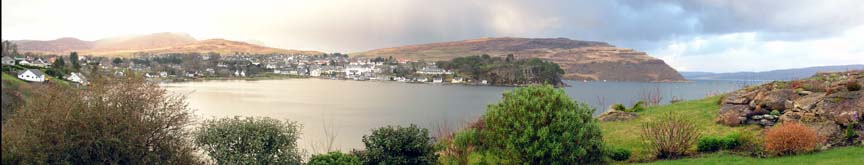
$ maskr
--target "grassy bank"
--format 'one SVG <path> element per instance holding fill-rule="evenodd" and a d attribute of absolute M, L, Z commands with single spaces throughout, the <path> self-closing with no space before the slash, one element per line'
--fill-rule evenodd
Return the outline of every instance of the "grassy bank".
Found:
<path fill-rule="evenodd" d="M 683 165 L 698 164 L 740 164 L 744 165 L 759 164 L 824 164 L 828 165 L 841 164 L 861 164 L 864 160 L 864 147 L 845 147 L 841 148 L 835 148 L 825 151 L 801 155 L 771 158 L 762 158 L 764 159 L 750 157 L 740 156 L 727 153 L 718 153 L 705 155 L 695 158 L 691 158 L 675 160 L 667 160 L 652 162 L 647 164 L 679 164 Z"/>
<path fill-rule="evenodd" d="M 681 102 L 669 105 L 651 107 L 644 111 L 638 113 L 639 117 L 633 120 L 613 122 L 601 122 L 601 127 L 603 131 L 604 140 L 608 146 L 616 148 L 623 148 L 632 151 L 631 161 L 646 161 L 651 160 L 653 156 L 645 150 L 646 147 L 640 136 L 642 131 L 642 124 L 654 120 L 665 113 L 670 112 L 680 114 L 687 117 L 694 122 L 701 131 L 703 136 L 710 135 L 723 135 L 737 131 L 758 131 L 759 128 L 754 126 L 750 127 L 729 127 L 714 123 L 714 120 L 718 114 L 719 105 L 716 102 L 721 98 L 718 96 L 698 100 Z"/>
<path fill-rule="evenodd" d="M 664 113 L 671 112 L 681 114 L 693 121 L 701 131 L 702 136 L 719 136 L 741 131 L 750 131 L 757 132 L 762 130 L 758 126 L 736 127 L 730 127 L 718 124 L 714 120 L 717 116 L 719 95 L 698 100 L 681 102 L 669 105 L 651 107 L 640 113 L 638 118 L 630 121 L 612 122 L 601 122 L 601 127 L 603 131 L 604 140 L 609 147 L 629 149 L 633 152 L 629 162 L 645 162 L 653 160 L 653 156 L 646 149 L 645 143 L 641 140 L 642 124 L 655 119 Z M 854 162 L 864 162 L 864 151 L 864 147 L 847 147 L 843 148 L 834 148 L 826 151 L 809 154 L 770 158 L 757 158 L 737 155 L 732 153 L 722 152 L 699 155 L 690 158 L 675 160 L 662 160 L 650 163 L 657 164 L 855 164 Z"/>

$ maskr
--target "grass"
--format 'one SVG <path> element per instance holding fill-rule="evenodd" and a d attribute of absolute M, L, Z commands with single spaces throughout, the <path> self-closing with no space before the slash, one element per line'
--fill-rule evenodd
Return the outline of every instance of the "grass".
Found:
<path fill-rule="evenodd" d="M 16 77 L 11 75 L 4 72 L 3 74 L 2 72 L 2 86 L 5 88 L 17 88 L 17 87 L 27 83 L 22 80 L 21 80 Z"/>
<path fill-rule="evenodd" d="M 759 164 L 832 164 L 861 164 L 864 160 L 864 147 L 845 147 L 841 148 L 835 148 L 825 151 L 808 154 L 781 157 L 767 158 L 762 159 L 735 155 L 727 153 L 719 153 L 704 155 L 700 157 L 675 160 L 667 160 L 652 162 L 647 164 L 680 164 L 684 165 L 697 164 L 740 164 L 744 165 Z"/>
<path fill-rule="evenodd" d="M 601 122 L 600 125 L 603 132 L 604 140 L 608 146 L 615 148 L 622 148 L 632 151 L 632 155 L 629 161 L 641 162 L 653 160 L 653 156 L 646 150 L 646 146 L 641 138 L 642 124 L 651 121 L 655 120 L 664 113 L 671 112 L 679 114 L 688 118 L 694 122 L 700 130 L 703 136 L 720 136 L 739 131 L 757 131 L 762 128 L 756 126 L 742 127 L 732 127 L 716 124 L 715 119 L 718 115 L 717 111 L 719 107 L 716 102 L 720 99 L 719 95 L 698 100 L 681 102 L 669 105 L 648 107 L 646 111 L 638 112 L 639 117 L 633 120 L 626 121 L 606 122 Z"/>

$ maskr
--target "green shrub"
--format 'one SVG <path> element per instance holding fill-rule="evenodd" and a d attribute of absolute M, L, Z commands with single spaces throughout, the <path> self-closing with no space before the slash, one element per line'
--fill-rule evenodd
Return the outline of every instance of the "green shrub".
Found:
<path fill-rule="evenodd" d="M 631 151 L 626 149 L 620 148 L 619 148 L 609 151 L 609 155 L 612 160 L 621 161 L 627 160 L 629 159 L 631 155 Z"/>
<path fill-rule="evenodd" d="M 698 143 L 697 144 L 697 150 L 700 152 L 712 152 L 717 151 L 723 148 L 723 146 L 722 137 L 714 137 L 708 136 L 710 137 L 704 137 L 700 138 Z"/>
<path fill-rule="evenodd" d="M 742 135 L 739 133 L 734 133 L 726 136 L 721 137 L 709 136 L 700 138 L 697 144 L 697 150 L 700 152 L 712 152 L 720 150 L 730 150 L 737 149 L 743 143 L 740 140 Z"/>
<path fill-rule="evenodd" d="M 858 123 L 853 123 L 847 126 L 846 125 L 846 129 L 845 133 L 846 139 L 852 140 L 858 136 L 854 128 L 857 124 Z"/>
<path fill-rule="evenodd" d="M 622 104 L 614 104 L 612 107 L 612 109 L 620 111 L 625 111 L 627 110 L 625 106 Z"/>
<path fill-rule="evenodd" d="M 647 104 L 643 101 L 639 101 L 637 102 L 633 105 L 629 111 L 632 112 L 640 112 L 645 110 L 645 104 Z"/>
<path fill-rule="evenodd" d="M 489 105 L 484 118 L 486 128 L 482 132 L 483 140 L 489 148 L 499 150 L 502 157 L 511 158 L 515 161 L 531 164 L 586 164 L 601 163 L 604 158 L 604 147 L 600 129 L 596 120 L 592 117 L 593 109 L 584 104 L 578 103 L 568 97 L 563 90 L 554 88 L 548 85 L 517 88 L 504 93 L 502 101 L 496 104 Z"/>
<path fill-rule="evenodd" d="M 478 152 L 472 152 L 468 157 L 468 162 L 463 164 L 513 164 L 513 162 L 507 159 L 503 158 L 498 155 L 488 151 L 480 151 Z M 460 163 L 456 163 L 454 164 L 458 164 Z"/>
<path fill-rule="evenodd" d="M 855 81 L 851 81 L 846 84 L 846 87 L 849 92 L 850 91 L 857 91 L 861 90 L 861 85 Z"/>
<path fill-rule="evenodd" d="M 420 128 L 413 124 L 408 127 L 395 126 L 397 127 L 390 126 L 374 129 L 371 135 L 364 135 L 362 140 L 366 148 L 364 162 L 366 164 L 432 164 L 436 162 L 437 158 L 434 147 L 432 143 L 432 139 L 428 134 L 428 130 L 424 128 Z"/>
<path fill-rule="evenodd" d="M 301 164 L 300 152 L 296 142 L 299 137 L 300 126 L 295 122 L 277 120 L 268 117 L 260 118 L 247 117 L 243 118 L 239 117 L 225 118 L 204 121 L 201 127 L 197 128 L 195 135 L 194 142 L 199 147 L 219 164 Z"/>
<path fill-rule="evenodd" d="M 326 154 L 323 154 L 315 155 L 311 157 L 309 162 L 307 163 L 310 165 L 357 165 L 361 164 L 360 159 L 353 155 L 347 154 L 338 151 L 334 151 Z"/>
<path fill-rule="evenodd" d="M 781 112 L 777 110 L 773 110 L 768 114 L 776 116 L 780 116 L 781 114 Z"/>
<path fill-rule="evenodd" d="M 469 155 L 476 150 L 479 143 L 479 131 L 473 128 L 469 128 L 464 130 L 457 132 L 452 136 L 443 138 L 438 142 L 439 148 L 439 158 L 444 162 L 448 162 L 448 164 L 467 164 L 469 160 Z"/>

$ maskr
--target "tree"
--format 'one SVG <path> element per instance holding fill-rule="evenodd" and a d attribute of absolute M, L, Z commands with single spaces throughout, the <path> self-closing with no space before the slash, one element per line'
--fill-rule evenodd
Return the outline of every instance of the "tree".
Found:
<path fill-rule="evenodd" d="M 246 118 L 235 117 L 204 121 L 202 125 L 196 129 L 194 137 L 194 143 L 199 147 L 219 164 L 301 164 L 301 158 L 297 143 L 299 136 L 300 126 L 295 122 L 278 120 L 267 117 L 262 118 L 244 117 Z"/>
<path fill-rule="evenodd" d="M 591 116 L 594 110 L 585 104 L 574 101 L 561 89 L 556 89 L 548 85 L 517 88 L 511 91 L 504 93 L 502 101 L 496 104 L 489 105 L 486 113 L 483 118 L 485 126 L 481 134 L 487 148 L 499 151 L 502 157 L 509 158 L 528 164 L 592 164 L 603 163 L 604 147 L 600 128 L 596 120 Z"/>
<path fill-rule="evenodd" d="M 195 151 L 188 141 L 188 133 L 185 128 L 191 121 L 192 114 L 182 96 L 169 94 L 157 84 L 148 82 L 139 76 L 129 76 L 116 78 L 103 74 L 94 74 L 87 88 L 76 89 L 55 85 L 40 86 L 34 89 L 33 95 L 13 118 L 7 120 L 2 129 L 2 146 L 3 164 L 191 164 L 199 161 L 195 155 Z"/>
<path fill-rule="evenodd" d="M 367 150 L 362 158 L 365 164 L 434 164 L 437 159 L 431 137 L 429 137 L 428 130 L 424 128 L 420 128 L 413 124 L 407 127 L 395 126 L 397 127 L 390 126 L 374 129 L 371 135 L 364 135 L 362 140 Z"/>
<path fill-rule="evenodd" d="M 123 61 L 123 60 L 119 58 L 114 58 L 116 59 L 113 59 L 112 63 L 115 65 L 121 64 Z"/>
<path fill-rule="evenodd" d="M 16 44 L 11 42 L 12 41 L 5 40 L 7 41 L 3 41 L 2 46 L 2 55 L 3 57 L 8 56 L 18 56 L 19 54 L 17 49 L 18 49 L 17 45 Z"/>
<path fill-rule="evenodd" d="M 65 61 L 63 57 L 57 57 L 57 58 L 52 65 L 55 68 L 64 68 L 65 66 Z"/>
<path fill-rule="evenodd" d="M 69 58 L 71 62 L 74 69 L 77 70 L 81 68 L 79 60 L 79 57 L 77 52 L 71 52 Z"/>

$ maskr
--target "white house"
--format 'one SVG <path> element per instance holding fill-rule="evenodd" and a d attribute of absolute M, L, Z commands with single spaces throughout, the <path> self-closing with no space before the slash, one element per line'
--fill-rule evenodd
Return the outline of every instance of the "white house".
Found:
<path fill-rule="evenodd" d="M 2 57 L 2 65 L 15 65 L 15 60 L 13 58 L 6 56 L 7 57 Z"/>
<path fill-rule="evenodd" d="M 41 71 L 34 69 L 29 69 L 20 71 L 19 72 L 17 76 L 18 78 L 26 81 L 35 82 L 44 82 L 45 80 L 45 76 Z"/>
<path fill-rule="evenodd" d="M 78 72 L 74 72 L 65 78 L 68 80 L 77 83 L 82 84 L 86 84 L 87 82 L 85 77 L 79 73 Z"/>

